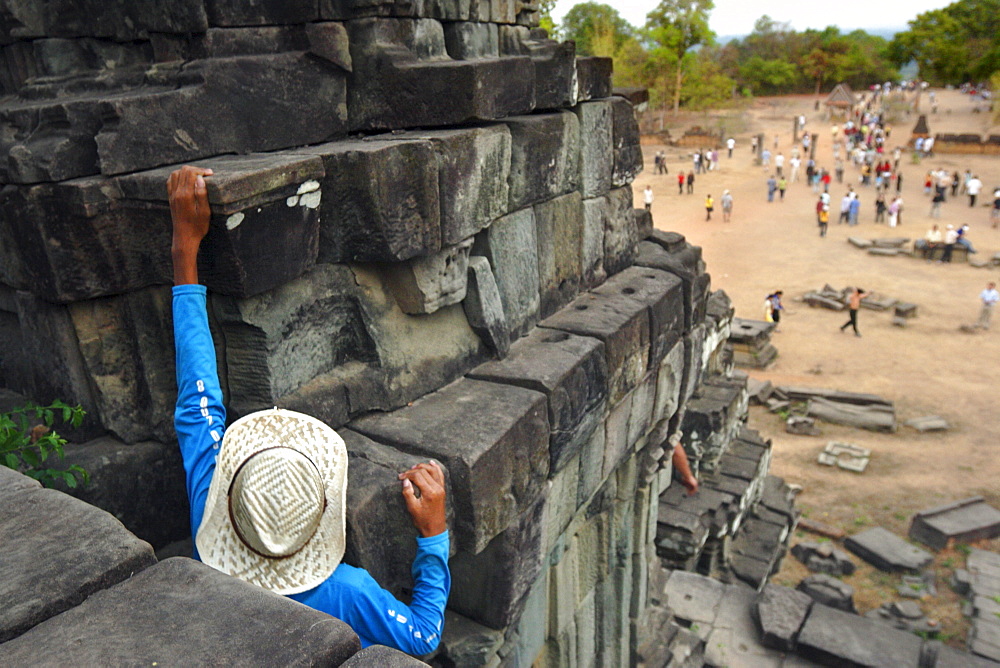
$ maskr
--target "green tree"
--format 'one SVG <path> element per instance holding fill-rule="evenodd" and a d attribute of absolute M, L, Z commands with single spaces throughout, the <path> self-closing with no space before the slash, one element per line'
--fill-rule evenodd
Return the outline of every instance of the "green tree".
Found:
<path fill-rule="evenodd" d="M 709 15 L 714 6 L 713 0 L 661 0 L 660 4 L 648 14 L 645 30 L 650 42 L 654 45 L 651 51 L 651 60 L 655 60 L 658 64 L 672 67 L 675 73 L 673 99 L 674 114 L 679 111 L 680 102 L 685 70 L 692 67 L 694 60 L 691 51 L 694 47 L 713 44 L 714 34 L 708 26 Z"/>
<path fill-rule="evenodd" d="M 88 473 L 79 466 L 73 465 L 64 470 L 49 468 L 47 463 L 51 455 L 62 459 L 66 441 L 51 429 L 58 415 L 63 423 L 79 427 L 85 415 L 81 406 L 72 407 L 58 400 L 47 406 L 26 405 L 22 408 L 0 414 L 0 464 L 18 471 L 41 482 L 44 486 L 51 487 L 57 479 L 63 481 L 72 489 L 78 485 L 78 480 L 86 483 L 89 479 Z"/>
<path fill-rule="evenodd" d="M 774 94 L 793 89 L 799 78 L 800 74 L 795 65 L 782 58 L 766 59 L 755 55 L 738 65 L 738 74 L 740 81 L 749 86 L 755 94 Z"/>
<path fill-rule="evenodd" d="M 724 73 L 718 61 L 717 54 L 708 49 L 703 49 L 692 56 L 680 93 L 681 100 L 686 108 L 694 110 L 702 110 L 722 107 L 729 103 L 733 96 L 733 92 L 736 86 L 736 82 Z"/>
<path fill-rule="evenodd" d="M 585 2 L 573 6 L 566 14 L 560 27 L 560 33 L 563 39 L 575 41 L 577 55 L 590 56 L 600 55 L 611 57 L 628 39 L 636 37 L 636 29 L 619 15 L 618 11 L 609 5 L 593 2 Z M 598 54 L 597 49 L 608 52 Z"/>

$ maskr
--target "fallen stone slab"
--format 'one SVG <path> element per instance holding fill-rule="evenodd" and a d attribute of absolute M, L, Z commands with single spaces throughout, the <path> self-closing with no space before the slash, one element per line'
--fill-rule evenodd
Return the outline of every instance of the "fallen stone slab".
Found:
<path fill-rule="evenodd" d="M 939 623 L 935 620 L 926 618 L 916 601 L 898 601 L 883 604 L 878 608 L 865 613 L 864 618 L 875 620 L 892 625 L 894 628 L 930 638 L 936 637 L 941 628 Z"/>
<path fill-rule="evenodd" d="M 864 249 L 870 248 L 874 245 L 871 240 L 853 236 L 849 236 L 847 241 L 857 248 Z"/>
<path fill-rule="evenodd" d="M 172 558 L 150 567 L 114 587 L 91 595 L 87 600 L 3 645 L 3 661 L 12 665 L 116 665 L 134 664 L 319 665 L 339 665 L 360 650 L 360 642 L 354 632 L 342 621 L 187 558 Z M 183 631 L 197 627 L 197 633 Z"/>
<path fill-rule="evenodd" d="M 949 424 L 944 418 L 934 415 L 932 416 L 925 416 L 911 419 L 904 422 L 905 425 L 913 428 L 922 433 L 929 431 L 945 431 L 951 428 Z"/>
<path fill-rule="evenodd" d="M 835 466 L 860 473 L 864 471 L 870 460 L 871 453 L 869 449 L 849 443 L 830 441 L 818 456 L 818 463 L 829 466 Z"/>
<path fill-rule="evenodd" d="M 810 292 L 803 295 L 803 301 L 810 306 L 825 308 L 836 311 L 843 311 L 845 307 L 843 303 L 837 299 L 830 298 L 814 292 Z"/>
<path fill-rule="evenodd" d="M 0 558 L 0 597 L 5 603 L 0 610 L 0 642 L 9 641 L 48 619 L 78 605 L 97 592 L 126 580 L 136 573 L 153 565 L 156 561 L 150 545 L 134 536 L 113 516 L 89 504 L 52 489 L 44 489 L 36 482 L 6 467 L 0 467 L 0 504 L 4 509 L 0 524 L 4 545 Z M 14 660 L 11 654 L 4 652 L 3 664 L 15 665 L 39 662 L 41 654 L 29 662 L 25 653 L 23 661 Z"/>
<path fill-rule="evenodd" d="M 749 397 L 751 403 L 757 405 L 764 405 L 770 397 L 774 390 L 773 384 L 769 381 L 762 381 L 752 378 L 748 378 L 747 385 L 747 390 Z"/>
<path fill-rule="evenodd" d="M 921 599 L 930 596 L 935 596 L 937 592 L 935 583 L 936 575 L 931 569 L 920 575 L 903 575 L 901 584 L 897 589 L 898 594 L 904 598 Z"/>
<path fill-rule="evenodd" d="M 822 605 L 814 605 L 799 635 L 797 653 L 822 665 L 882 668 L 916 667 L 920 665 L 922 639 L 913 634 L 879 625 L 860 616 Z"/>
<path fill-rule="evenodd" d="M 944 645 L 938 645 L 934 664 L 935 668 L 996 668 L 997 662 L 984 658 Z"/>
<path fill-rule="evenodd" d="M 907 302 L 896 302 L 893 307 L 895 316 L 903 318 L 913 318 L 917 316 L 917 310 L 918 306 L 915 304 Z"/>
<path fill-rule="evenodd" d="M 902 250 L 897 248 L 873 247 L 867 249 L 870 255 L 885 256 L 896 256 L 902 254 Z"/>
<path fill-rule="evenodd" d="M 821 605 L 851 613 L 856 612 L 853 600 L 854 589 L 847 583 L 825 574 L 809 575 L 801 581 L 796 589 L 805 594 Z"/>
<path fill-rule="evenodd" d="M 839 577 L 853 574 L 856 569 L 855 565 L 847 554 L 833 546 L 830 542 L 821 543 L 810 541 L 805 541 L 796 544 L 791 549 L 792 554 L 811 571 Z"/>
<path fill-rule="evenodd" d="M 912 519 L 908 535 L 911 540 L 917 540 L 934 549 L 939 550 L 954 542 L 968 543 L 984 539 L 990 539 L 1000 536 L 1000 511 L 987 504 L 983 497 L 977 496 L 918 512 Z"/>
<path fill-rule="evenodd" d="M 888 237 L 886 238 L 872 239 L 873 246 L 880 248 L 894 248 L 899 249 L 906 245 L 910 240 L 909 238 L 899 237 Z"/>
<path fill-rule="evenodd" d="M 790 416 L 786 421 L 785 430 L 787 433 L 799 435 L 818 436 L 821 432 L 815 423 L 814 419 L 802 416 Z"/>
<path fill-rule="evenodd" d="M 664 590 L 668 604 L 677 618 L 693 623 L 710 626 L 715 619 L 718 612 L 719 606 L 726 589 L 726 585 L 712 578 L 685 571 L 676 570 L 671 572 Z"/>
<path fill-rule="evenodd" d="M 841 540 L 846 536 L 846 532 L 838 527 L 833 526 L 820 521 L 804 517 L 801 517 L 798 522 L 798 527 L 808 532 L 827 537 L 836 540 Z"/>
<path fill-rule="evenodd" d="M 791 404 L 789 401 L 771 398 L 766 401 L 766 405 L 769 411 L 773 413 L 777 413 L 790 408 Z"/>
<path fill-rule="evenodd" d="M 886 311 L 895 306 L 898 300 L 876 293 L 868 293 L 863 298 L 861 302 L 861 307 L 871 310 L 880 311 Z"/>
<path fill-rule="evenodd" d="M 808 401 L 806 411 L 807 416 L 818 418 L 825 421 L 874 431 L 893 432 L 897 429 L 893 410 L 878 406 L 860 406 L 838 402 L 816 397 Z"/>
<path fill-rule="evenodd" d="M 860 393 L 824 388 L 815 388 L 803 386 L 778 386 L 777 390 L 785 395 L 785 398 L 795 401 L 804 401 L 817 397 L 840 403 L 860 405 L 877 405 L 892 409 L 892 402 L 877 395 L 865 393 Z"/>
<path fill-rule="evenodd" d="M 767 584 L 758 596 L 752 612 L 761 634 L 761 641 L 765 646 L 788 652 L 794 651 L 798 634 L 813 605 L 813 600 L 808 594 L 785 587 L 772 584 Z"/>
<path fill-rule="evenodd" d="M 844 545 L 847 549 L 864 560 L 882 570 L 889 572 L 898 572 L 917 573 L 931 563 L 933 556 L 925 551 L 910 544 L 884 528 L 876 527 L 846 538 Z"/>

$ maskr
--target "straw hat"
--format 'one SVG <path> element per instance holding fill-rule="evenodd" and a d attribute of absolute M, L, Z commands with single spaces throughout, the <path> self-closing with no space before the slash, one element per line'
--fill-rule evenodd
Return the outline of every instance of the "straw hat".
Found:
<path fill-rule="evenodd" d="M 223 439 L 195 544 L 203 562 L 230 575 L 280 594 L 294 594 L 312 589 L 332 574 L 345 552 L 345 518 L 347 455 L 344 441 L 332 428 L 312 417 L 280 408 L 252 413 L 231 424 Z"/>

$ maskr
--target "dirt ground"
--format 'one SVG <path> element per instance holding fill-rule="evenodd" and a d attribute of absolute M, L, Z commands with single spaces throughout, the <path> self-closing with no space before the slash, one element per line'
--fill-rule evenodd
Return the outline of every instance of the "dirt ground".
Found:
<path fill-rule="evenodd" d="M 697 176 L 693 195 L 678 195 L 676 173 L 691 170 L 690 149 L 644 142 L 645 170 L 634 182 L 635 206 L 642 206 L 642 190 L 651 183 L 655 198 L 651 211 L 657 228 L 679 232 L 703 250 L 714 289 L 723 289 L 731 297 L 738 317 L 763 319 L 763 301 L 772 290 L 783 289 L 786 310 L 780 331 L 771 338 L 780 355 L 767 371 L 749 370 L 750 376 L 774 382 L 873 393 L 894 401 L 900 427 L 895 434 L 881 434 L 823 423 L 821 437 L 787 435 L 780 417 L 752 407 L 749 424 L 774 442 L 771 472 L 803 487 L 797 501 L 805 516 L 839 526 L 850 534 L 878 525 L 905 537 L 911 515 L 920 510 L 978 494 L 1000 508 L 1000 429 L 996 420 L 1000 402 L 1000 321 L 989 331 L 970 334 L 959 331 L 959 324 L 975 322 L 979 312 L 979 294 L 989 280 L 1000 282 L 1000 269 L 925 262 L 914 257 L 874 257 L 848 243 L 847 236 L 921 238 L 932 224 L 970 224 L 969 237 L 983 259 L 1000 252 L 1000 232 L 987 221 L 994 187 L 1000 186 L 1000 156 L 939 155 L 915 165 L 905 150 L 902 159 L 904 213 L 897 229 L 874 223 L 874 188 L 860 186 L 857 171 L 848 163 L 844 184 L 831 183 L 831 219 L 827 238 L 819 238 L 814 209 L 817 195 L 801 181 L 790 185 L 783 202 L 767 203 L 765 183 L 772 169 L 753 165 L 749 137 L 763 132 L 768 149 L 790 156 L 793 117 L 805 114 L 807 131 L 818 134 L 817 164 L 833 171 L 831 121 L 813 107 L 815 97 L 805 96 L 758 100 L 738 114 L 678 118 L 667 126 L 675 138 L 688 126 L 726 123 L 735 128 L 736 149 L 731 160 L 721 147 L 719 170 Z M 892 313 L 862 309 L 859 314 L 860 339 L 837 330 L 848 315 L 807 306 L 800 295 L 828 283 L 836 288 L 852 285 L 918 305 L 918 315 L 905 329 L 891 325 Z M 937 221 L 929 218 L 930 200 L 923 192 L 924 174 L 936 167 L 977 173 L 985 186 L 975 209 L 968 206 L 968 197 L 948 198 Z M 956 597 L 944 583 L 952 568 L 963 566 L 963 545 L 936 556 L 940 596 L 923 602 L 924 610 L 941 621 L 944 639 L 959 646 L 966 630 Z M 973 113 L 974 101 L 957 91 L 938 90 L 938 113 L 927 117 L 931 132 L 991 133 L 987 113 Z M 893 599 L 900 577 L 879 573 L 855 559 L 862 567 L 850 578 L 861 613 Z M 817 455 L 829 440 L 847 441 L 873 450 L 868 469 L 862 475 L 816 464 Z M 858 227 L 837 224 L 839 200 L 853 182 L 863 204 Z M 950 431 L 922 434 L 901 424 L 908 419 L 933 414 L 946 418 Z M 792 586 L 809 573 L 790 555 L 774 581 Z M 893 121 L 889 149 L 907 141 L 918 116 Z M 725 188 L 735 197 L 732 222 L 723 224 L 719 200 Z M 669 174 L 653 174 L 655 151 L 665 150 Z M 712 221 L 705 221 L 705 194 L 716 198 Z M 1000 540 L 980 546 L 1000 550 Z M 797 539 L 814 540 L 818 537 L 799 532 Z M 921 102 L 925 113 L 930 106 L 925 95 Z"/>

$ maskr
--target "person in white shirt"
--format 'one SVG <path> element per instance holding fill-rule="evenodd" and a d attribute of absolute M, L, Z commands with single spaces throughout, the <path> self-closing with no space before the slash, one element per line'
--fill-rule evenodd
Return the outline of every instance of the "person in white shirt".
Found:
<path fill-rule="evenodd" d="M 943 236 L 937 224 L 935 224 L 925 235 L 922 252 L 923 258 L 929 262 L 933 260 L 934 251 L 941 246 L 943 240 Z"/>
<path fill-rule="evenodd" d="M 783 169 L 785 158 L 781 152 L 778 152 L 774 159 L 775 169 L 776 167 L 776 173 L 779 177 L 783 176 Z"/>
<path fill-rule="evenodd" d="M 793 156 L 789 162 L 791 169 L 790 177 L 789 178 L 789 182 L 796 182 L 800 166 L 801 166 L 801 159 L 797 156 Z"/>
<path fill-rule="evenodd" d="M 728 153 L 728 157 L 732 159 L 732 154 L 735 147 L 735 139 L 731 137 L 726 141 Z"/>
<path fill-rule="evenodd" d="M 977 197 L 983 186 L 981 181 L 977 175 L 973 175 L 971 179 L 966 184 L 966 192 L 969 197 L 969 206 L 974 208 Z"/>
<path fill-rule="evenodd" d="M 950 263 L 955 245 L 958 239 L 958 234 L 953 225 L 948 225 L 944 237 L 944 252 L 939 262 L 946 263 Z"/>
<path fill-rule="evenodd" d="M 644 199 L 645 209 L 650 212 L 654 198 L 652 189 L 650 185 L 646 185 L 644 192 Z"/>
<path fill-rule="evenodd" d="M 980 297 L 982 306 L 978 322 L 975 326 L 978 328 L 988 330 L 989 328 L 992 310 L 994 306 L 1000 299 L 1000 292 L 997 291 L 995 282 L 989 282 L 986 288 L 981 292 Z"/>

